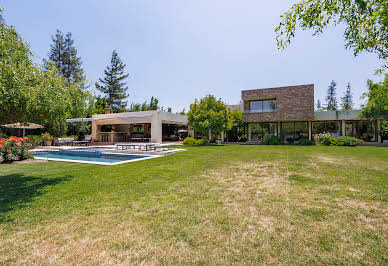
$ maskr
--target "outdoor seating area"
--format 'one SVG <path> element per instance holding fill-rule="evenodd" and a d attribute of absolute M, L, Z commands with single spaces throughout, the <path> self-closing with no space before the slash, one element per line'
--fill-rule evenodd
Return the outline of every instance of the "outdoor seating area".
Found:
<path fill-rule="evenodd" d="M 73 146 L 78 145 L 82 145 L 89 146 L 91 142 L 91 137 L 86 135 L 84 140 L 76 140 L 72 137 L 62 138 L 57 137 L 53 139 L 53 146 L 60 146 L 64 145 L 66 146 L 70 145 Z"/>

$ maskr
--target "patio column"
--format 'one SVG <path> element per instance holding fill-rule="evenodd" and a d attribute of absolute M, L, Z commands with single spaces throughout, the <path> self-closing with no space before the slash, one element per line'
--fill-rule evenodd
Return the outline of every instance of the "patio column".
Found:
<path fill-rule="evenodd" d="M 154 111 L 152 115 L 151 124 L 151 142 L 162 143 L 162 121 L 159 116 L 159 111 Z"/>
<path fill-rule="evenodd" d="M 341 136 L 345 136 L 346 134 L 346 124 L 345 120 L 342 120 L 341 123 Z"/>
<path fill-rule="evenodd" d="M 97 125 L 96 121 L 92 121 L 91 134 L 92 141 L 93 140 L 97 140 L 98 142 L 97 137 Z"/>
<path fill-rule="evenodd" d="M 309 140 L 312 140 L 313 139 L 312 132 L 312 121 L 308 121 L 308 126 Z"/>

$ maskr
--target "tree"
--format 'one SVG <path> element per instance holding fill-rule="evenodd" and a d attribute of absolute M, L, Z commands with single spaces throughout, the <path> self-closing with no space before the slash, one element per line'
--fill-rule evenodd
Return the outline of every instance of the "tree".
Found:
<path fill-rule="evenodd" d="M 60 30 L 57 30 L 56 35 L 51 37 L 53 42 L 50 46 L 50 50 L 48 58 L 59 70 L 62 76 L 66 78 L 70 82 L 74 82 L 76 83 L 85 81 L 84 70 L 83 72 L 81 58 L 77 56 L 77 50 L 74 46 L 74 41 L 72 38 L 72 33 L 68 32 L 65 36 Z M 45 60 L 46 65 L 48 60 Z"/>
<path fill-rule="evenodd" d="M 126 65 L 122 62 L 117 53 L 115 49 L 112 53 L 110 64 L 104 72 L 104 79 L 99 79 L 100 83 L 96 82 L 95 85 L 98 90 L 105 94 L 106 101 L 112 108 L 114 112 L 119 112 L 125 110 L 127 102 L 123 100 L 129 96 L 126 92 L 128 88 L 124 80 L 130 75 L 124 73 L 124 69 Z"/>
<path fill-rule="evenodd" d="M 353 107 L 353 99 L 352 101 L 353 96 L 352 95 L 350 83 L 348 83 L 347 86 L 345 93 L 343 97 L 341 97 L 341 105 L 343 110 L 351 110 Z"/>
<path fill-rule="evenodd" d="M 316 110 L 318 111 L 322 111 L 324 109 L 322 105 L 321 104 L 320 100 L 318 99 L 316 106 Z"/>
<path fill-rule="evenodd" d="M 159 100 L 155 97 L 152 96 L 149 103 L 146 101 L 142 103 L 131 103 L 130 108 L 126 111 L 132 112 L 139 111 L 158 110 L 161 108 L 158 106 Z"/>
<path fill-rule="evenodd" d="M 384 120 L 388 121 L 388 74 L 385 74 L 385 79 L 381 82 L 375 83 L 369 79 L 367 82 L 368 90 L 369 91 L 363 94 L 363 98 L 368 98 L 368 102 L 362 106 L 362 111 L 361 116 L 365 117 L 372 120 L 375 120 L 379 118 L 383 118 Z"/>
<path fill-rule="evenodd" d="M 238 110 L 233 110 L 235 111 L 229 111 L 228 114 L 228 125 L 227 136 L 227 140 L 233 142 L 239 142 L 243 134 L 244 123 L 242 119 L 242 111 Z"/>
<path fill-rule="evenodd" d="M 188 113 L 188 123 L 192 126 L 194 130 L 204 135 L 208 135 L 210 141 L 212 135 L 217 135 L 228 128 L 228 111 L 225 104 L 219 98 L 218 100 L 212 95 L 208 95 L 203 98 L 199 100 L 195 99 L 194 103 L 190 105 L 190 109 Z"/>
<path fill-rule="evenodd" d="M 33 62 L 33 56 L 28 45 L 23 40 L 13 28 L 1 22 L 0 30 L 0 124 L 19 122 L 29 122 L 41 124 L 52 134 L 56 136 L 60 136 L 66 132 L 67 127 L 66 118 L 81 117 L 89 115 L 91 110 L 91 94 L 76 84 L 70 82 L 61 76 L 57 68 L 49 61 L 45 67 Z"/>
<path fill-rule="evenodd" d="M 94 113 L 97 114 L 103 114 L 105 113 L 105 109 L 108 108 L 112 111 L 112 108 L 107 104 L 106 99 L 101 97 L 102 96 L 98 96 L 96 97 L 95 98 L 94 109 Z"/>
<path fill-rule="evenodd" d="M 355 57 L 364 51 L 375 53 L 381 59 L 385 60 L 388 56 L 388 0 L 339 0 L 335 1 L 331 0 L 305 0 L 295 4 L 285 13 L 281 17 L 282 20 L 276 29 L 277 37 L 276 37 L 278 48 L 283 49 L 287 47 L 296 33 L 296 29 L 299 25 L 303 30 L 311 29 L 314 31 L 313 35 L 317 35 L 321 33 L 331 24 L 335 25 L 344 24 L 345 28 L 344 36 L 345 40 L 345 47 L 353 50 Z M 388 66 L 386 63 L 383 68 Z"/>
<path fill-rule="evenodd" d="M 338 108 L 336 96 L 336 85 L 337 85 L 335 81 L 333 80 L 332 80 L 328 88 L 326 100 L 326 110 L 337 110 Z"/>

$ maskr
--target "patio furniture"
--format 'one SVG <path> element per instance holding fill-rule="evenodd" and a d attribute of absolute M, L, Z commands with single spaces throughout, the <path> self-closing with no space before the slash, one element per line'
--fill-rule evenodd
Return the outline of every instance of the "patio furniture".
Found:
<path fill-rule="evenodd" d="M 77 145 L 82 145 L 89 146 L 89 145 L 91 142 L 91 137 L 92 136 L 88 135 L 86 136 L 85 136 L 84 140 L 76 141 L 74 141 L 74 144 Z"/>
<path fill-rule="evenodd" d="M 116 144 L 116 148 L 119 149 L 121 146 L 121 150 L 126 150 L 129 148 L 134 150 L 138 149 L 139 151 L 142 150 L 148 151 L 157 149 L 156 148 L 157 144 L 151 143 L 127 143 L 123 144 Z"/>
<path fill-rule="evenodd" d="M 69 144 L 74 145 L 75 141 L 74 142 L 74 138 L 54 138 L 54 144 L 52 145 L 57 146 L 65 145 L 67 146 Z"/>

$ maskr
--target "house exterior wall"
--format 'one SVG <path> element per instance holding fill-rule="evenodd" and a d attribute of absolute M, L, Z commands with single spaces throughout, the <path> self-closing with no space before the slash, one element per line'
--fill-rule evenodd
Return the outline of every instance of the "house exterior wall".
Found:
<path fill-rule="evenodd" d="M 294 121 L 297 120 L 301 121 L 314 119 L 314 87 L 313 83 L 308 85 L 290 86 L 273 88 L 250 90 L 246 90 L 242 91 L 242 98 L 244 105 L 243 121 L 246 122 L 269 121 L 285 121 L 290 120 Z M 277 103 L 277 112 L 250 112 L 250 102 L 256 100 L 264 100 L 267 99 L 276 99 Z"/>

